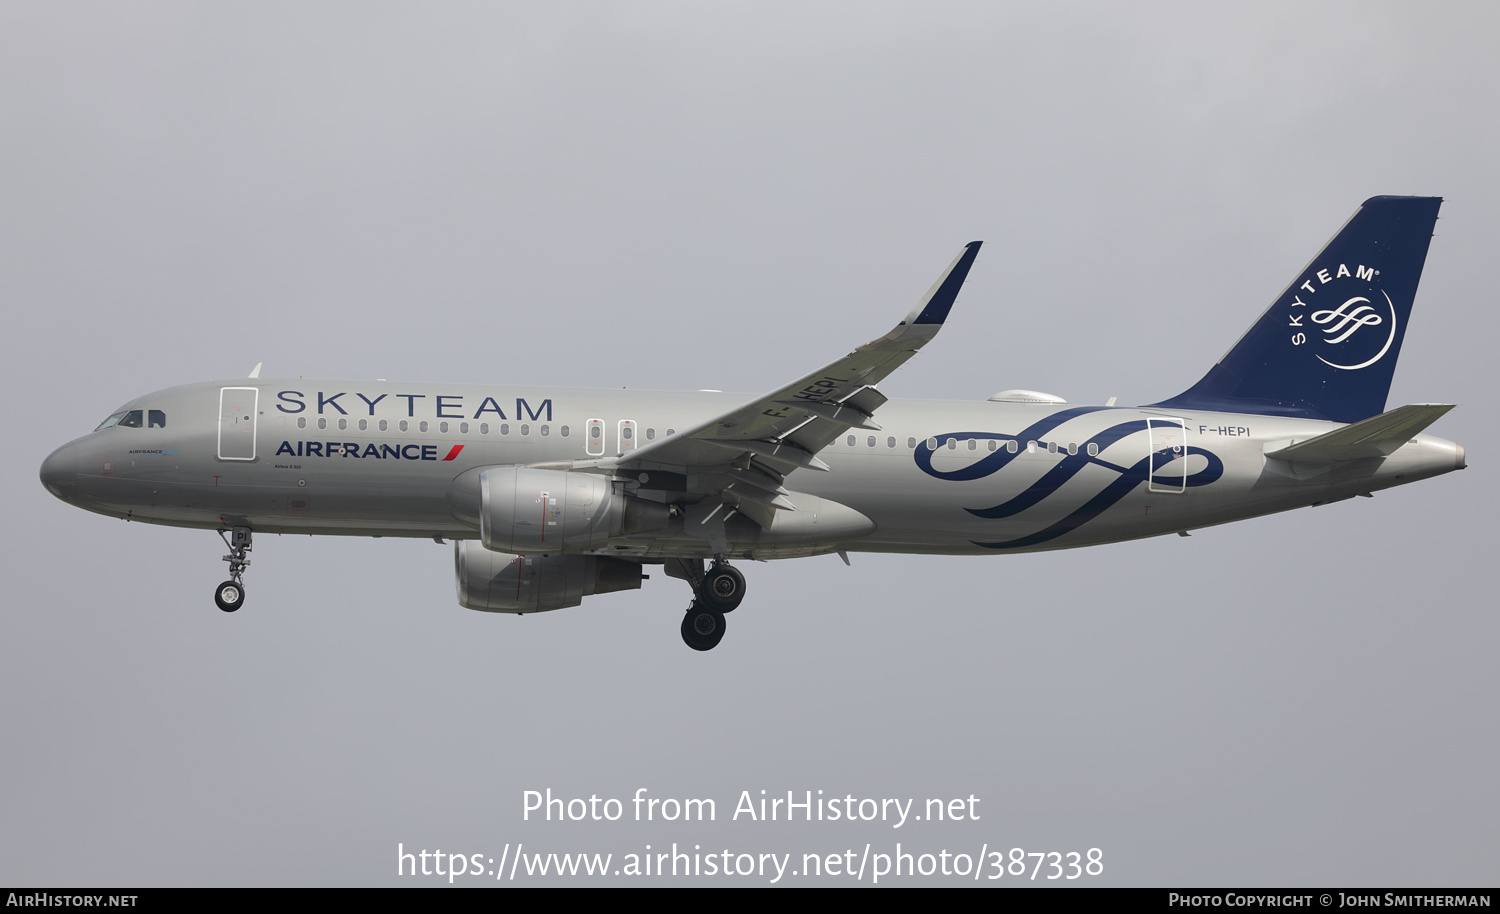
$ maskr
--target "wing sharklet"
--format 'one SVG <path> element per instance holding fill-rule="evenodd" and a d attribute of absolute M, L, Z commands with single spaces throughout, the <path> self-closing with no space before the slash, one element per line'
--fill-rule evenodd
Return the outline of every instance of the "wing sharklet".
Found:
<path fill-rule="evenodd" d="M 945 321 L 974 262 L 982 241 L 970 242 L 933 285 L 920 303 L 907 317 L 903 324 L 941 324 Z"/>

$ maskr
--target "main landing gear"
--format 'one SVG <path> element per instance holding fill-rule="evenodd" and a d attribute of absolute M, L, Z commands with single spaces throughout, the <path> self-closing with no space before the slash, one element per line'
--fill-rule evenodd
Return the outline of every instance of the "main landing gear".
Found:
<path fill-rule="evenodd" d="M 215 601 L 219 609 L 227 613 L 233 613 L 242 606 L 245 599 L 245 591 L 242 579 L 244 571 L 251 562 L 246 556 L 252 549 L 252 530 L 247 527 L 233 527 L 227 536 L 224 530 L 218 531 L 231 552 L 222 559 L 230 564 L 230 579 L 218 585 L 215 594 Z"/>
<path fill-rule="evenodd" d="M 700 651 L 712 650 L 722 640 L 725 630 L 725 615 L 739 606 L 743 599 L 746 587 L 744 576 L 725 561 L 718 558 L 705 573 L 701 560 L 679 560 L 668 562 L 668 575 L 686 579 L 693 586 L 696 598 L 687 610 L 681 625 L 681 634 L 684 641 L 690 648 Z"/>

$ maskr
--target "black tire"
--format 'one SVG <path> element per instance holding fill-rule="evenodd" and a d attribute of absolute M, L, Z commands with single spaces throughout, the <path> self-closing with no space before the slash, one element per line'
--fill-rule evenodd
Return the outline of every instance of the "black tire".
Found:
<path fill-rule="evenodd" d="M 215 593 L 215 601 L 219 609 L 227 613 L 235 612 L 243 605 L 245 598 L 245 591 L 243 585 L 234 581 L 225 581 L 218 586 Z"/>
<path fill-rule="evenodd" d="M 700 582 L 698 597 L 708 608 L 723 613 L 731 612 L 740 605 L 745 595 L 746 585 L 743 575 L 735 568 L 727 564 L 719 564 L 711 567 Z"/>
<path fill-rule="evenodd" d="M 696 604 L 685 613 L 681 628 L 681 634 L 684 641 L 690 648 L 699 651 L 707 651 L 713 649 L 722 640 L 726 626 L 723 614 L 712 609 L 700 608 Z"/>

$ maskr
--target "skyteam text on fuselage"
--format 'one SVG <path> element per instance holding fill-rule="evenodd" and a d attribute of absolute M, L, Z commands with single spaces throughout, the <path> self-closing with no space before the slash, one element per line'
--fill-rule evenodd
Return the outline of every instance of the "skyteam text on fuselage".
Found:
<path fill-rule="evenodd" d="M 41 481 L 58 498 L 97 513 L 135 521 L 217 530 L 229 546 L 230 575 L 214 596 L 225 612 L 240 608 L 253 532 L 453 538 L 459 602 L 466 608 L 524 614 L 575 606 L 587 595 L 640 588 L 645 565 L 660 565 L 694 590 L 680 633 L 695 650 L 714 648 L 746 590 L 734 561 L 855 552 L 987 555 L 1092 545 L 1172 533 L 1362 495 L 1465 467 L 1463 447 L 1422 433 L 1452 406 L 1416 403 L 1385 412 L 1385 403 L 1441 200 L 1427 197 L 1374 197 L 1359 210 L 1222 359 L 1194 387 L 1144 407 L 1072 406 L 1049 394 L 1008 389 L 983 402 L 888 400 L 875 386 L 934 337 L 944 324 L 981 245 L 968 244 L 913 311 L 885 336 L 765 396 L 258 378 L 203 382 L 151 393 L 117 409 L 95 431 L 57 449 L 41 466 Z"/>

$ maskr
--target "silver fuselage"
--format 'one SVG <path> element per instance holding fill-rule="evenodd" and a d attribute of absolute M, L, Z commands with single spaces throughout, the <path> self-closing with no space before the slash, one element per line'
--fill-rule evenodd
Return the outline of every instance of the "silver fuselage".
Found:
<path fill-rule="evenodd" d="M 42 480 L 56 496 L 90 511 L 136 521 L 197 528 L 249 527 L 265 533 L 476 538 L 479 531 L 454 517 L 449 498 L 455 478 L 476 467 L 542 464 L 599 468 L 622 455 L 755 399 L 741 394 L 406 384 L 383 382 L 238 379 L 179 386 L 138 398 L 120 409 L 160 412 L 161 425 L 103 428 L 60 447 L 42 466 Z M 1267 458 L 1265 452 L 1342 427 L 1337 423 L 1246 414 L 1030 403 L 890 400 L 878 410 L 880 431 L 851 429 L 817 454 L 830 470 L 800 469 L 786 477 L 786 488 L 850 508 L 871 522 L 849 539 L 778 544 L 741 517 L 726 525 L 732 557 L 768 558 L 836 551 L 984 554 L 1076 547 L 1179 532 L 1362 494 L 1463 468 L 1463 448 L 1434 436 L 1417 435 L 1389 456 L 1310 466 Z M 664 530 L 620 538 L 601 553 L 644 560 L 713 555 L 687 514 Z M 630 477 L 622 482 L 640 497 L 663 497 Z"/>

